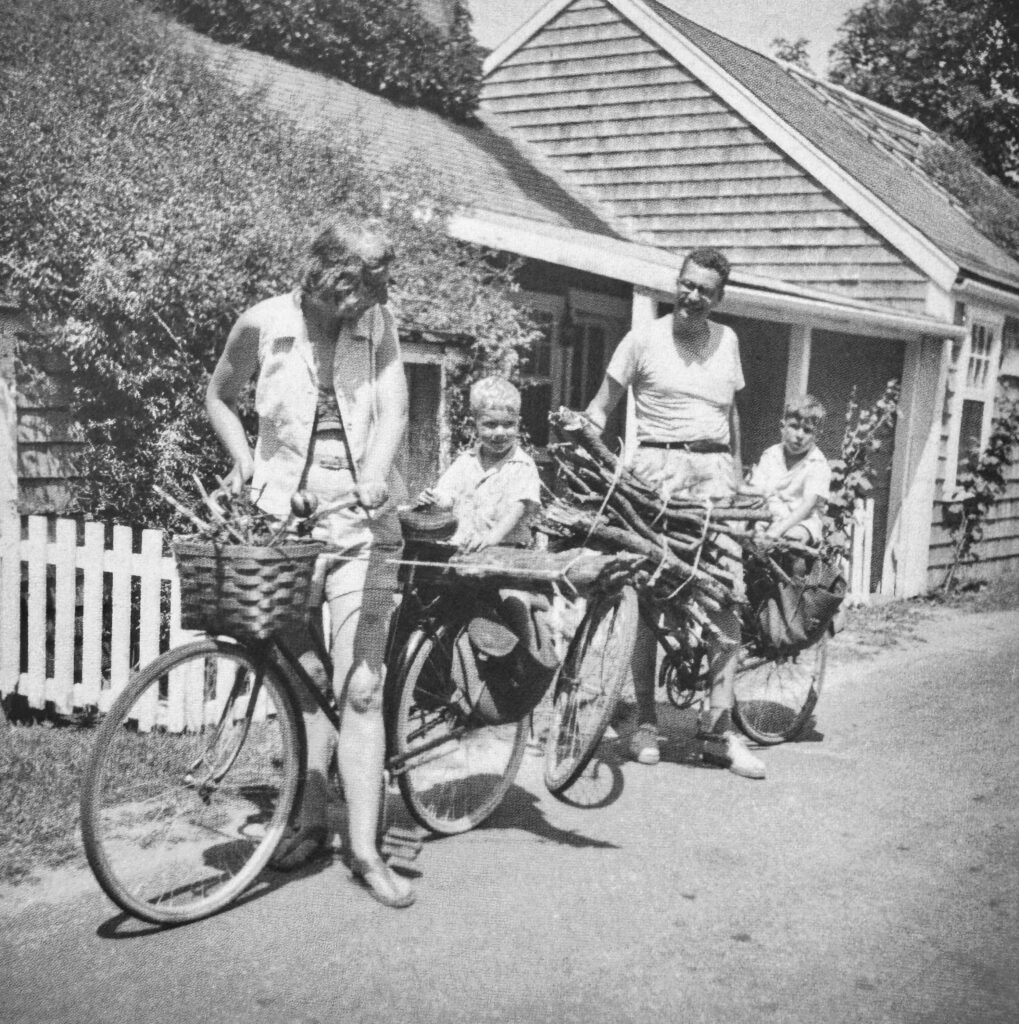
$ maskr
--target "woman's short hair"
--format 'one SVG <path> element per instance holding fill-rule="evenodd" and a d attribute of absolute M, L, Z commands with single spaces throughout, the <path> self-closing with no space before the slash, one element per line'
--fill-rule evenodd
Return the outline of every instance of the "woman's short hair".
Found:
<path fill-rule="evenodd" d="M 827 413 L 823 404 L 814 396 L 807 394 L 796 397 L 786 403 L 783 416 L 783 421 L 794 419 L 810 427 L 816 432 L 820 432 L 823 427 Z"/>
<path fill-rule="evenodd" d="M 478 380 L 470 387 L 469 400 L 471 413 L 475 414 L 487 410 L 504 409 L 518 415 L 521 407 L 521 396 L 519 390 L 506 378 L 492 375 Z"/>
<path fill-rule="evenodd" d="M 383 293 L 388 279 L 388 268 L 395 255 L 395 249 L 381 224 L 376 221 L 359 221 L 344 215 L 332 219 L 322 227 L 311 242 L 299 275 L 298 285 L 302 293 L 307 294 L 327 285 L 354 285 L 363 283 L 373 292 Z"/>

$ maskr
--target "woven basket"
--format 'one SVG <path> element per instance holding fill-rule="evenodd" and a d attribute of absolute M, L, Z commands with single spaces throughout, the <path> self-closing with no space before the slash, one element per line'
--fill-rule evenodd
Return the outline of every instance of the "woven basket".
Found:
<path fill-rule="evenodd" d="M 309 586 L 317 557 L 323 549 L 323 544 L 314 541 L 292 542 L 273 547 L 216 544 L 210 541 L 183 539 L 172 542 L 181 581 L 181 623 L 183 628 L 247 638 L 263 639 L 305 620 Z"/>

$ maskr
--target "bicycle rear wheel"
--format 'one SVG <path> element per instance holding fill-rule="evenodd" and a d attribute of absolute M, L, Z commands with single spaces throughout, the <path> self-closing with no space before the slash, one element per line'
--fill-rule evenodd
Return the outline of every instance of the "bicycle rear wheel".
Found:
<path fill-rule="evenodd" d="M 414 818 L 424 827 L 443 836 L 461 833 L 477 827 L 497 808 L 518 773 L 526 745 L 528 716 L 508 724 L 487 726 L 470 719 L 461 703 L 464 697 L 453 680 L 454 647 L 461 630 L 442 626 L 433 630 L 417 630 L 409 639 L 404 657 L 398 667 L 393 696 L 394 708 L 388 767 L 396 777 L 403 799 Z"/>
<path fill-rule="evenodd" d="M 738 668 L 734 686 L 735 699 L 733 713 L 737 725 L 749 738 L 762 745 L 772 745 L 795 739 L 805 728 L 817 703 L 825 673 L 827 652 L 827 633 L 819 642 L 792 656 L 776 659 L 770 659 L 749 652 Z"/>
<path fill-rule="evenodd" d="M 629 672 L 639 611 L 636 590 L 625 586 L 618 592 L 600 595 L 592 599 L 569 648 L 557 681 L 550 726 L 545 748 L 544 778 L 547 789 L 555 795 L 561 794 L 579 778 L 595 752 L 616 708 L 623 685 Z"/>
<path fill-rule="evenodd" d="M 289 691 L 274 668 L 238 643 L 210 638 L 167 652 L 134 676 L 101 724 L 86 770 L 81 800 L 81 828 L 88 861 L 103 890 L 122 910 L 153 924 L 178 924 L 201 919 L 226 906 L 250 885 L 269 860 L 287 824 L 298 791 L 303 752 L 303 727 Z"/>

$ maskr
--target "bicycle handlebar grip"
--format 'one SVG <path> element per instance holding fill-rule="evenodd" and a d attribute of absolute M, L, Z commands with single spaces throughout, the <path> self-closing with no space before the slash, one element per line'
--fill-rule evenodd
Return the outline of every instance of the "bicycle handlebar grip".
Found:
<path fill-rule="evenodd" d="M 299 518 L 306 518 L 314 514 L 319 504 L 318 498 L 313 494 L 306 491 L 296 491 L 291 498 L 291 510 L 294 515 Z"/>

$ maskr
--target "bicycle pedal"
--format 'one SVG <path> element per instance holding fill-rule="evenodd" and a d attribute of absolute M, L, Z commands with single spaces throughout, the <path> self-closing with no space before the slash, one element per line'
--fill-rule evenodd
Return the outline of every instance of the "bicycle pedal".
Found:
<path fill-rule="evenodd" d="M 380 844 L 380 849 L 384 858 L 388 860 L 398 860 L 411 863 L 417 858 L 423 847 L 422 836 L 416 831 L 394 827 L 388 827 L 383 835 Z"/>

